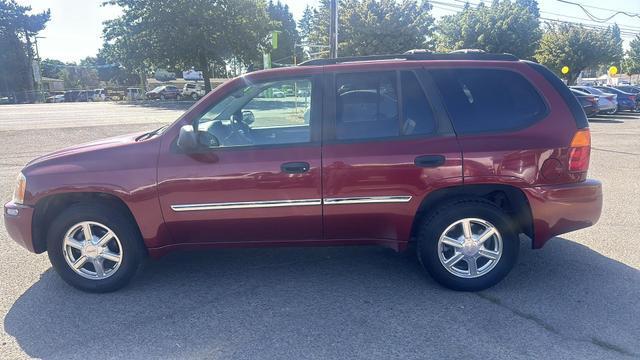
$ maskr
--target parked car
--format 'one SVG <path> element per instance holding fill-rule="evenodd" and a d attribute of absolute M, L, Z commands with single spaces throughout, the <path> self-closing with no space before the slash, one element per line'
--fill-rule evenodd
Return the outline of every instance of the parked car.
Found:
<path fill-rule="evenodd" d="M 76 90 L 69 90 L 64 93 L 64 102 L 74 102 L 78 101 L 80 91 Z"/>
<path fill-rule="evenodd" d="M 278 89 L 273 89 L 271 92 L 271 97 L 276 98 L 284 98 L 286 96 L 284 92 Z"/>
<path fill-rule="evenodd" d="M 298 89 L 297 96 L 302 97 L 306 97 L 310 96 L 310 92 L 309 89 L 304 88 L 302 89 Z"/>
<path fill-rule="evenodd" d="M 575 89 L 570 89 L 573 94 L 579 101 L 581 105 L 587 116 L 593 116 L 599 113 L 600 109 L 598 105 L 598 97 L 582 91 Z"/>
<path fill-rule="evenodd" d="M 131 87 L 133 88 L 127 88 L 126 97 L 127 100 L 132 101 L 139 100 L 143 99 L 143 93 L 141 89 L 139 88 L 135 88 Z"/>
<path fill-rule="evenodd" d="M 64 93 L 60 94 L 54 94 L 46 98 L 46 102 L 49 103 L 60 103 L 65 101 L 65 97 Z"/>
<path fill-rule="evenodd" d="M 162 85 L 164 86 L 159 86 L 150 91 L 144 94 L 147 99 L 158 99 L 162 100 L 169 99 L 177 99 L 180 94 L 180 92 L 178 88 L 172 85 Z"/>
<path fill-rule="evenodd" d="M 198 100 L 199 99 L 203 96 L 205 95 L 205 90 L 203 86 L 199 84 L 195 83 L 186 83 L 183 88 L 180 96 L 183 98 L 190 98 L 194 100 Z"/>
<path fill-rule="evenodd" d="M 106 89 L 94 89 L 93 94 L 93 101 L 104 101 L 109 100 L 108 93 Z"/>
<path fill-rule="evenodd" d="M 519 60 L 511 55 L 473 52 L 445 54 L 421 53 L 359 58 L 313 60 L 294 67 L 257 71 L 229 81 L 210 93 L 174 123 L 151 132 L 131 134 L 68 148 L 33 160 L 20 171 L 14 196 L 4 209 L 5 228 L 14 240 L 34 253 L 47 252 L 55 270 L 67 283 L 86 291 L 102 292 L 120 289 L 134 276 L 144 256 L 158 257 L 175 250 L 255 246 L 291 246 L 382 245 L 399 251 L 414 248 L 423 266 L 438 283 L 455 290 L 476 291 L 490 287 L 505 277 L 517 261 L 521 238 L 529 238 L 533 248 L 538 249 L 554 236 L 596 224 L 602 209 L 601 183 L 587 178 L 591 145 L 588 121 L 577 99 L 560 79 L 540 64 Z M 294 84 L 310 89 L 310 108 L 293 101 L 272 102 L 258 97 L 261 93 Z"/>
<path fill-rule="evenodd" d="M 594 87 L 604 92 L 617 95 L 618 109 L 620 111 L 628 111 L 637 112 L 640 107 L 639 103 L 640 99 L 637 94 L 630 93 L 613 87 L 597 86 Z"/>
<path fill-rule="evenodd" d="M 628 93 L 635 94 L 639 94 L 640 92 L 640 87 L 631 85 L 619 85 L 621 86 L 616 86 L 614 87 L 618 89 L 624 91 Z"/>
<path fill-rule="evenodd" d="M 614 114 L 618 111 L 617 95 L 603 92 L 599 89 L 589 86 L 573 86 L 570 88 L 582 91 L 598 97 L 598 105 L 600 109 L 600 113 L 609 114 L 609 115 Z"/>
<path fill-rule="evenodd" d="M 82 90 L 69 90 L 64 93 L 64 102 L 82 102 L 93 101 L 93 93 L 92 91 Z"/>

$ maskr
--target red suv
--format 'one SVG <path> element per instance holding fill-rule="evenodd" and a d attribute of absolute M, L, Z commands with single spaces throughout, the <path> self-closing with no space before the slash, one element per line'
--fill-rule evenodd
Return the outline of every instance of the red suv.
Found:
<path fill-rule="evenodd" d="M 47 251 L 54 268 L 69 284 L 84 290 L 100 292 L 116 290 L 128 282 L 145 256 L 157 257 L 175 250 L 227 247 L 289 246 L 381 245 L 400 251 L 414 244 L 419 260 L 436 281 L 451 289 L 473 291 L 490 287 L 504 278 L 516 262 L 521 237 L 530 239 L 533 248 L 540 248 L 553 236 L 593 225 L 599 219 L 602 205 L 601 183 L 587 178 L 590 152 L 590 135 L 585 114 L 570 90 L 545 67 L 504 54 L 466 53 L 417 53 L 398 55 L 311 61 L 295 67 L 255 72 L 229 81 L 199 101 L 173 124 L 148 133 L 128 135 L 68 148 L 33 160 L 21 171 L 13 200 L 5 205 L 4 218 L 10 237 L 35 254 Z"/>

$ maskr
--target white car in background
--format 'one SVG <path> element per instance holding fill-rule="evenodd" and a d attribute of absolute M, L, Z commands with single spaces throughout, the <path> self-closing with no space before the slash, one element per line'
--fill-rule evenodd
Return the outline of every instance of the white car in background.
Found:
<path fill-rule="evenodd" d="M 182 90 L 181 97 L 184 98 L 190 98 L 194 100 L 198 100 L 199 99 L 205 95 L 205 91 L 204 87 L 200 84 L 194 83 L 186 83 L 183 88 Z"/>
<path fill-rule="evenodd" d="M 65 99 L 64 94 L 57 94 L 59 95 L 55 95 L 47 97 L 46 100 L 47 103 L 61 103 L 65 101 Z"/>
<path fill-rule="evenodd" d="M 107 100 L 107 93 L 106 89 L 94 89 L 93 97 L 93 101 L 103 101 Z"/>

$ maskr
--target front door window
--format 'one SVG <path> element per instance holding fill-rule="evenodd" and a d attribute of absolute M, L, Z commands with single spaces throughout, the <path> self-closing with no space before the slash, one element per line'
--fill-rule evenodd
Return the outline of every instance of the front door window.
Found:
<path fill-rule="evenodd" d="M 217 142 L 212 142 L 217 147 L 227 147 L 250 146 L 277 144 L 293 144 L 310 142 L 311 138 L 310 124 L 312 83 L 309 79 L 298 79 L 252 84 L 248 85 L 237 90 L 218 103 L 199 119 L 197 125 L 198 130 L 214 136 Z"/>

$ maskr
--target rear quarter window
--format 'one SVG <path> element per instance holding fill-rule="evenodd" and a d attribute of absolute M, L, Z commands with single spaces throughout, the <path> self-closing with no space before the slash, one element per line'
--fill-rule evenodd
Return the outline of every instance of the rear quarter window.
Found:
<path fill-rule="evenodd" d="M 430 72 L 441 94 L 455 130 L 459 135 L 489 132 L 501 132 L 521 129 L 529 126 L 546 116 L 548 110 L 545 102 L 530 82 L 519 73 L 508 70 L 471 68 L 459 69 L 453 69 L 431 70 Z"/>

